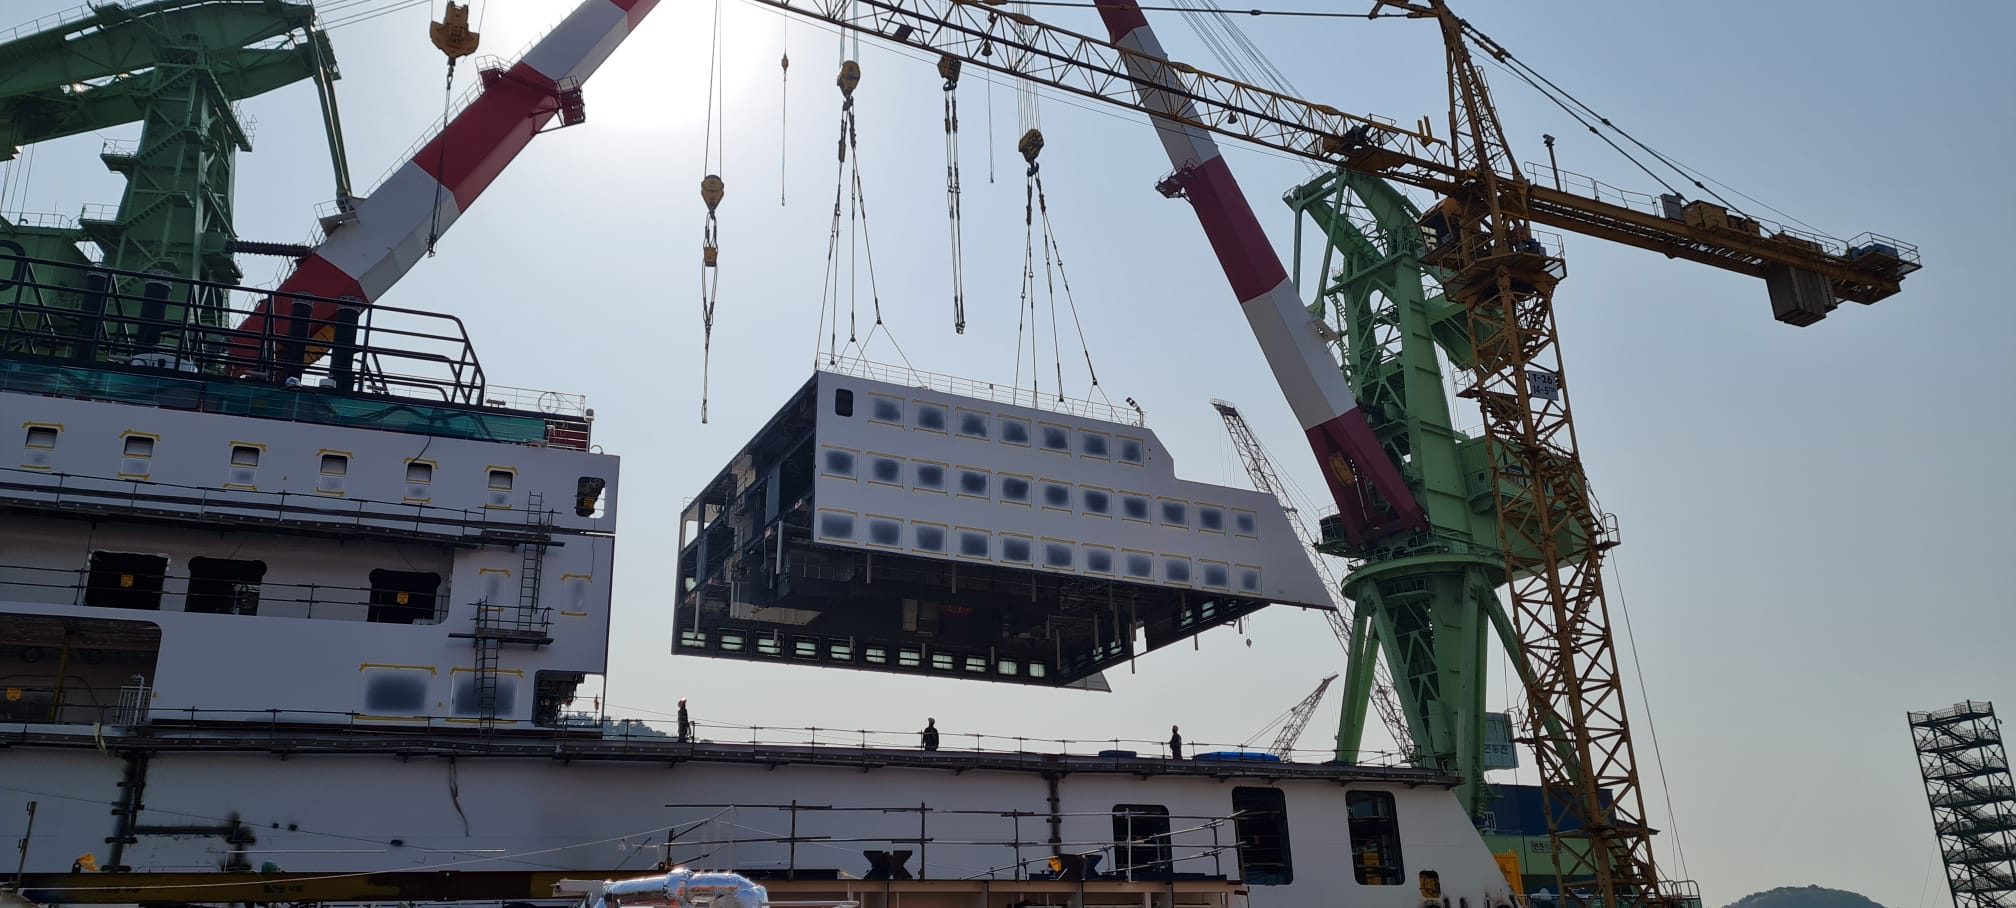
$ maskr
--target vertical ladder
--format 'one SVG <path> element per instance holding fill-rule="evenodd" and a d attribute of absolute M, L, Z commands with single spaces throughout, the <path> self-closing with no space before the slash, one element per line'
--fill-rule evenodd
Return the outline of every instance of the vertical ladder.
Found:
<path fill-rule="evenodd" d="M 475 632 L 471 635 L 474 646 L 475 695 L 478 725 L 486 733 L 496 727 L 501 651 L 505 644 L 540 646 L 553 642 L 549 632 L 551 609 L 542 605 L 540 599 L 543 576 L 543 560 L 550 537 L 550 515 L 544 510 L 542 493 L 534 491 L 527 495 L 525 539 L 519 543 L 521 562 L 519 573 L 520 586 L 515 606 L 482 601 L 477 604 Z"/>

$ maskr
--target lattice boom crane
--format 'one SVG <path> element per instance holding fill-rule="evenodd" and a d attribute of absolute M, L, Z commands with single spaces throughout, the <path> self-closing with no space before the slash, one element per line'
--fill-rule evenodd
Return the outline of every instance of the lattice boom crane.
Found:
<path fill-rule="evenodd" d="M 1483 415 L 1498 529 L 1532 717 L 1533 750 L 1549 803 L 1566 804 L 1578 828 L 1564 837 L 1560 814 L 1548 812 L 1562 875 L 1585 876 L 1594 884 L 1559 888 L 1572 904 L 1660 904 L 1668 901 L 1656 874 L 1602 586 L 1601 555 L 1612 543 L 1586 490 L 1555 333 L 1551 294 L 1566 270 L 1531 234 L 1536 223 L 1765 278 L 1776 317 L 1797 326 L 1819 321 L 1841 301 L 1872 303 L 1895 294 L 1919 262 L 1915 247 L 1871 234 L 1847 243 L 1772 226 L 1706 203 L 1662 196 L 1657 210 L 1642 210 L 1535 184 L 1522 177 L 1469 44 L 1504 60 L 1510 55 L 1452 13 L 1443 1 L 1374 0 L 1373 16 L 1388 8 L 1437 23 L 1443 36 L 1450 95 L 1448 142 L 1434 137 L 1425 118 L 1414 128 L 1305 101 L 1167 61 L 1135 0 L 1096 0 L 1112 40 L 1087 38 L 977 0 L 756 0 L 784 11 L 1149 114 L 1176 171 L 1156 188 L 1191 202 L 1278 382 L 1307 434 L 1340 512 L 1324 529 L 1357 549 L 1381 538 L 1434 540 L 1422 508 L 1399 465 L 1374 435 L 1211 137 L 1225 135 L 1432 192 L 1443 199 L 1420 222 L 1429 245 L 1423 263 L 1445 272 L 1444 298 L 1466 311 L 1473 358 L 1466 390 Z"/>

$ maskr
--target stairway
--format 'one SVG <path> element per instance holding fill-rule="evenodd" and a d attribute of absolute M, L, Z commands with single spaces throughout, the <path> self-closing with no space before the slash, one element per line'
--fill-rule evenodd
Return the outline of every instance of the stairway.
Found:
<path fill-rule="evenodd" d="M 542 646 L 550 643 L 551 608 L 540 605 L 543 572 L 543 559 L 550 536 L 551 515 L 545 510 L 541 492 L 528 492 L 526 507 L 526 541 L 519 543 L 521 557 L 518 597 L 514 606 L 485 601 L 477 603 L 476 626 L 471 636 L 474 645 L 475 694 L 478 726 L 487 733 L 496 727 L 501 653 L 505 645 Z"/>

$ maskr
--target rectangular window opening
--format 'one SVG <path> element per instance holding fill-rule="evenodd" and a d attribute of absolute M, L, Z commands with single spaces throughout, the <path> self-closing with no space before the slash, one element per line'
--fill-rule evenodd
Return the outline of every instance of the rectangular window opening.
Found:
<path fill-rule="evenodd" d="M 97 607 L 144 610 L 159 610 L 168 567 L 168 558 L 162 555 L 97 551 L 90 554 L 83 604 Z"/>
<path fill-rule="evenodd" d="M 233 444 L 231 448 L 230 462 L 232 466 L 246 468 L 256 468 L 259 462 L 260 450 L 257 446 L 249 445 Z"/>
<path fill-rule="evenodd" d="M 1400 885 L 1404 882 L 1395 801 L 1393 793 L 1380 791 L 1350 791 L 1345 794 L 1354 872 L 1357 882 L 1366 885 Z"/>
<path fill-rule="evenodd" d="M 436 622 L 437 593 L 441 580 L 438 573 L 385 570 L 373 570 L 369 576 L 370 584 L 368 622 L 397 624 L 431 624 Z"/>
<path fill-rule="evenodd" d="M 837 416 L 844 417 L 852 417 L 854 413 L 854 398 L 852 389 L 835 389 L 834 396 L 834 411 Z"/>
<path fill-rule="evenodd" d="M 326 453 L 321 455 L 318 470 L 321 475 L 330 476 L 346 476 L 349 457 L 343 454 L 332 454 Z"/>
<path fill-rule="evenodd" d="M 489 490 L 494 491 L 508 492 L 512 490 L 515 482 L 515 472 L 505 469 L 490 469 L 488 473 L 487 486 Z"/>
<path fill-rule="evenodd" d="M 123 444 L 123 457 L 146 458 L 152 456 L 155 446 L 155 438 L 150 436 L 133 434 L 129 434 L 124 437 Z"/>
<path fill-rule="evenodd" d="M 24 444 L 27 448 L 46 450 L 52 450 L 57 446 L 58 434 L 58 429 L 50 426 L 28 426 Z"/>
<path fill-rule="evenodd" d="M 257 615 L 260 586 L 267 568 L 263 561 L 196 557 L 189 561 L 189 585 L 184 607 L 185 612 L 213 614 Z"/>
<path fill-rule="evenodd" d="M 1243 880 L 1250 885 L 1287 885 L 1294 881 L 1284 792 L 1279 788 L 1235 787 L 1232 792 L 1235 828 Z"/>
<path fill-rule="evenodd" d="M 1171 871 L 1171 823 L 1167 807 L 1160 805 L 1136 805 L 1120 804 L 1113 807 L 1112 829 L 1115 846 L 1116 873 L 1139 875 L 1146 873 L 1167 873 Z"/>

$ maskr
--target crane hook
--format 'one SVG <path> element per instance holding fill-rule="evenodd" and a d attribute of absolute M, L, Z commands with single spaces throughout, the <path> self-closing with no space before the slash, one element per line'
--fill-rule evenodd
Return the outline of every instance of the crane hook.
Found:
<path fill-rule="evenodd" d="M 1017 145 L 1017 149 L 1022 155 L 1029 166 L 1027 172 L 1028 176 L 1034 176 L 1039 170 L 1037 158 L 1044 145 L 1044 140 L 1040 130 L 1032 128 L 1026 132 Z"/>
<path fill-rule="evenodd" d="M 937 67 L 938 72 L 944 80 L 944 89 L 949 92 L 956 89 L 962 66 L 962 62 L 957 58 L 948 54 L 942 55 Z"/>
<path fill-rule="evenodd" d="M 852 60 L 846 60 L 841 66 L 836 83 L 845 98 L 851 101 L 853 92 L 860 82 L 861 72 L 859 64 Z"/>
<path fill-rule="evenodd" d="M 703 263 L 705 267 L 716 267 L 718 254 L 718 246 L 715 236 L 715 212 L 724 195 L 724 183 L 718 175 L 708 174 L 701 182 L 701 196 L 708 209 L 707 226 L 703 248 Z"/>
<path fill-rule="evenodd" d="M 443 20 L 430 25 L 431 42 L 451 60 L 470 55 L 478 49 L 480 34 L 469 30 L 469 4 L 449 2 L 446 7 Z"/>

